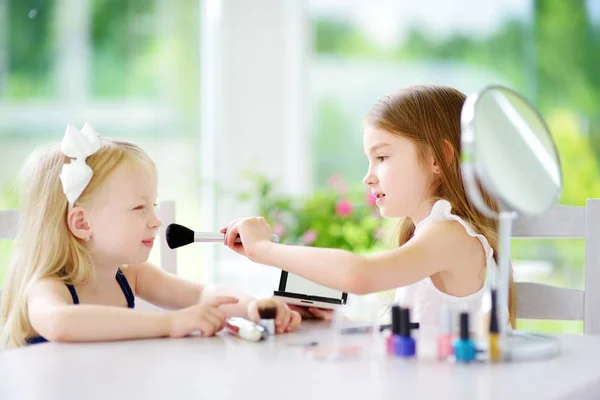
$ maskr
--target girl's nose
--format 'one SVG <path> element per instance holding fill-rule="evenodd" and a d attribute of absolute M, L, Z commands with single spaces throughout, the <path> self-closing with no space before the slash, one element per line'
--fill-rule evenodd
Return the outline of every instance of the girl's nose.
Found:
<path fill-rule="evenodd" d="M 153 229 L 160 227 L 162 224 L 162 223 L 154 211 L 152 218 L 151 218 L 149 223 L 149 227 Z"/>
<path fill-rule="evenodd" d="M 376 181 L 376 178 L 374 174 L 369 170 L 363 179 L 363 183 L 367 186 L 373 185 Z"/>

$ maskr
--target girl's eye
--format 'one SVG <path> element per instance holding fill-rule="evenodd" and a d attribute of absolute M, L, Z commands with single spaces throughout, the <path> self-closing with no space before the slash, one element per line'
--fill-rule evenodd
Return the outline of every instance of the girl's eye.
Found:
<path fill-rule="evenodd" d="M 377 161 L 381 162 L 385 161 L 388 157 L 389 156 L 379 156 L 375 158 L 377 159 Z"/>
<path fill-rule="evenodd" d="M 133 210 L 142 210 L 144 209 L 144 205 L 138 205 L 140 206 L 136 206 Z"/>

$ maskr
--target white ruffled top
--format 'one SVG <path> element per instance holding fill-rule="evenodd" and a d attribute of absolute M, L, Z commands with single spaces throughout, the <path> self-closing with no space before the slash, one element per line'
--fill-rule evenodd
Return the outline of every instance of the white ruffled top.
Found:
<path fill-rule="evenodd" d="M 441 314 L 443 305 L 457 312 L 468 312 L 473 316 L 479 313 L 482 309 L 489 308 L 489 293 L 485 289 L 485 285 L 475 293 L 462 297 L 453 296 L 439 290 L 433 283 L 430 276 L 420 281 L 396 290 L 394 302 L 402 306 L 411 307 L 411 320 L 426 326 L 441 327 Z M 485 252 L 486 266 L 486 277 L 490 271 L 495 271 L 495 263 L 493 250 L 485 236 L 476 232 L 468 223 L 458 216 L 453 214 L 451 204 L 446 200 L 438 200 L 434 205 L 430 215 L 415 226 L 414 237 L 418 236 L 426 226 L 439 221 L 455 221 L 461 224 L 470 236 L 475 237 L 480 241 Z"/>

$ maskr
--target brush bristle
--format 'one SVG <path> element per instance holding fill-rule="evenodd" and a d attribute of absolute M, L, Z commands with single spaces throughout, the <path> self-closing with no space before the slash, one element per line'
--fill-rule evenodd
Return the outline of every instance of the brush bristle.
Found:
<path fill-rule="evenodd" d="M 167 226 L 165 235 L 168 246 L 172 249 L 187 245 L 194 242 L 194 231 L 188 228 L 178 224 L 171 224 Z"/>
<path fill-rule="evenodd" d="M 277 306 L 275 301 L 271 299 L 263 299 L 258 302 L 258 311 L 261 319 L 275 319 L 277 310 Z"/>

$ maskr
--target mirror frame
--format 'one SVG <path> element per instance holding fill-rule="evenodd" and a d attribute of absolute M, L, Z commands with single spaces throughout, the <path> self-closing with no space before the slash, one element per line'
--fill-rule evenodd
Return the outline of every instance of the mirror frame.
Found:
<path fill-rule="evenodd" d="M 560 187 L 553 200 L 548 207 L 538 214 L 543 214 L 558 202 L 561 196 L 564 184 L 560 158 L 557 147 L 551 132 L 546 122 L 540 113 L 526 98 L 510 88 L 500 85 L 490 85 L 466 97 L 461 113 L 461 168 L 466 191 L 478 209 L 489 217 L 499 219 L 499 213 L 489 208 L 484 201 L 481 193 L 477 188 L 477 182 L 498 202 L 500 210 L 511 211 L 523 215 L 534 215 L 522 211 L 512 203 L 504 199 L 500 190 L 489 179 L 489 172 L 483 163 L 477 161 L 476 154 L 476 138 L 475 115 L 478 102 L 485 93 L 494 90 L 506 91 L 514 95 L 528 106 L 539 120 L 550 136 L 553 150 L 556 157 L 560 182 Z"/>

